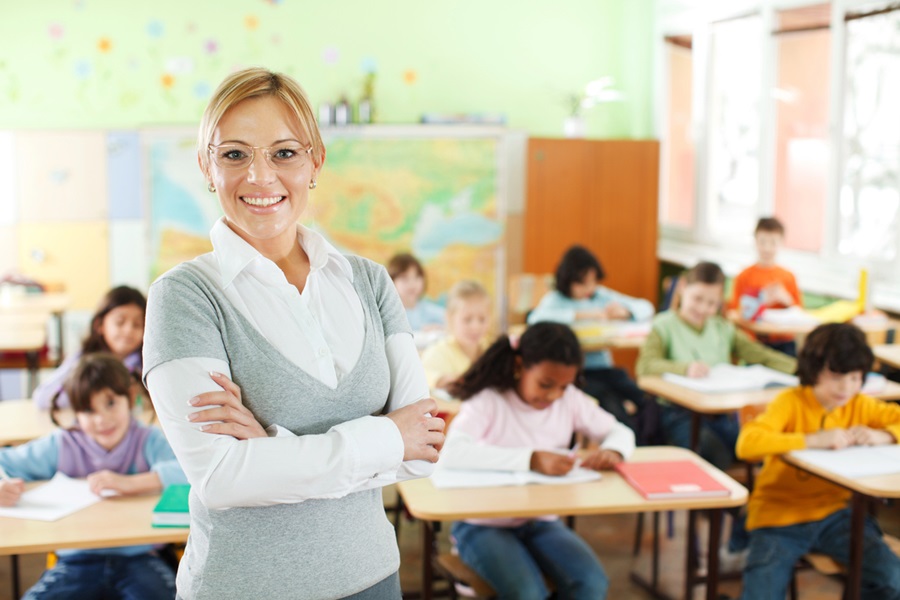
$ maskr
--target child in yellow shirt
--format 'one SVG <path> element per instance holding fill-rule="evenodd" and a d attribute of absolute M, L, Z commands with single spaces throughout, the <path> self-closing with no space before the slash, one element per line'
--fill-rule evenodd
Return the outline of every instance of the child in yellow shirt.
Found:
<path fill-rule="evenodd" d="M 748 505 L 747 527 L 750 531 L 749 557 L 744 575 L 742 600 L 784 598 L 795 564 L 800 557 L 809 552 L 823 553 L 846 565 L 849 559 L 850 535 L 849 491 L 788 465 L 780 456 L 786 452 L 806 448 L 842 449 L 849 446 L 895 444 L 900 437 L 900 405 L 884 402 L 860 393 L 865 375 L 873 365 L 873 355 L 862 332 L 851 324 L 827 324 L 817 328 L 808 336 L 799 356 L 798 372 L 801 386 L 782 392 L 767 408 L 765 412 L 743 428 L 737 442 L 737 457 L 750 461 L 765 460 Z M 862 598 L 900 599 L 900 560 L 885 544 L 876 522 L 868 516 L 865 526 Z"/>
<path fill-rule="evenodd" d="M 448 293 L 447 316 L 449 336 L 429 347 L 422 354 L 422 360 L 429 389 L 445 388 L 469 368 L 472 363 L 482 355 L 487 346 L 486 335 L 490 326 L 491 308 L 490 296 L 483 286 L 474 281 L 464 280 L 455 284 Z"/>

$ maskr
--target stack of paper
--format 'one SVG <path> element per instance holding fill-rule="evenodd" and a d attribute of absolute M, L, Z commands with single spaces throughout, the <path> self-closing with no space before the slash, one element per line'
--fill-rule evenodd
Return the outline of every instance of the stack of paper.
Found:
<path fill-rule="evenodd" d="M 601 479 L 601 474 L 597 471 L 576 467 L 566 475 L 560 476 L 550 476 L 531 471 L 518 471 L 468 470 L 443 468 L 439 466 L 431 476 L 432 483 L 437 488 L 472 488 L 534 484 L 568 484 L 595 481 Z"/>
<path fill-rule="evenodd" d="M 885 446 L 859 446 L 836 450 L 809 449 L 790 452 L 792 456 L 832 472 L 843 477 L 856 478 L 900 473 L 900 445 L 894 444 Z"/>
<path fill-rule="evenodd" d="M 759 321 L 776 325 L 789 326 L 807 326 L 814 327 L 820 324 L 820 320 L 808 312 L 797 306 L 780 309 L 772 308 L 768 308 L 763 311 Z"/>
<path fill-rule="evenodd" d="M 44 521 L 55 521 L 94 504 L 100 501 L 100 497 L 91 492 L 87 481 L 83 479 L 72 479 L 61 473 L 57 473 L 53 478 L 46 483 L 24 492 L 16 506 L 12 507 L 0 507 L 0 517 L 8 517 Z"/>
<path fill-rule="evenodd" d="M 761 365 L 743 366 L 737 366 L 729 364 L 720 364 L 711 368 L 709 374 L 702 378 L 693 378 L 669 373 L 663 374 L 662 378 L 687 388 L 706 393 L 721 393 L 760 390 L 769 387 L 797 386 L 799 382 L 798 378 Z"/>

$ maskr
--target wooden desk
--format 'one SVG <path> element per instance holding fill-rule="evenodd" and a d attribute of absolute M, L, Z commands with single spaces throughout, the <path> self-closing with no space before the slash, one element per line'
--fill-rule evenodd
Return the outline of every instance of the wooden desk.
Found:
<path fill-rule="evenodd" d="M 781 324 L 768 322 L 763 320 L 749 321 L 741 318 L 737 312 L 732 311 L 728 313 L 728 318 L 741 328 L 756 335 L 770 335 L 803 338 L 821 323 L 803 323 Z M 885 334 L 889 331 L 897 329 L 898 322 L 890 319 L 879 320 L 863 319 L 856 323 L 852 318 L 849 322 L 858 326 L 865 333 L 870 344 L 883 340 Z"/>
<path fill-rule="evenodd" d="M 881 344 L 873 347 L 872 350 L 877 360 L 894 368 L 900 369 L 900 344 Z"/>
<path fill-rule="evenodd" d="M 652 395 L 659 396 L 692 412 L 691 439 L 691 446 L 696 452 L 699 433 L 699 421 L 702 415 L 715 415 L 737 412 L 748 406 L 765 406 L 786 388 L 772 388 L 751 391 L 722 393 L 705 393 L 690 389 L 666 380 L 659 376 L 647 376 L 638 378 L 638 387 Z M 883 389 L 871 396 L 884 400 L 900 400 L 900 384 L 888 379 Z"/>
<path fill-rule="evenodd" d="M 49 411 L 39 410 L 30 399 L 0 401 L 0 447 L 25 443 L 50 433 L 57 427 L 51 421 Z"/>
<path fill-rule="evenodd" d="M 620 322 L 612 321 L 595 323 L 585 322 L 577 322 L 571 325 L 579 340 L 583 352 L 593 352 L 616 349 L 640 349 L 649 333 L 649 322 L 646 333 L 635 331 L 635 327 L 641 324 L 627 321 Z M 510 327 L 508 331 L 509 335 L 521 335 L 526 329 L 527 325 L 515 325 Z M 598 332 L 592 332 L 597 328 L 605 329 Z"/>
<path fill-rule="evenodd" d="M 864 522 L 867 508 L 867 498 L 900 498 L 900 474 L 864 477 L 855 479 L 848 478 L 832 472 L 826 468 L 811 464 L 797 457 L 791 452 L 782 457 L 788 463 L 800 469 L 852 491 L 851 508 L 851 543 L 846 596 L 847 600 L 859 600 L 860 594 L 862 571 Z"/>
<path fill-rule="evenodd" d="M 636 449 L 631 462 L 666 460 L 693 460 L 732 492 L 728 497 L 681 499 L 648 501 L 614 471 L 604 471 L 601 481 L 567 485 L 534 485 L 468 489 L 436 489 L 429 478 L 398 483 L 398 489 L 410 514 L 423 521 L 423 557 L 422 592 L 424 600 L 431 600 L 434 575 L 432 561 L 436 550 L 434 522 L 479 518 L 532 517 L 547 515 L 588 515 L 690 510 L 689 522 L 695 520 L 695 510 L 712 510 L 710 518 L 707 599 L 717 598 L 718 554 L 721 521 L 720 516 L 721 509 L 740 506 L 746 503 L 748 494 L 744 487 L 690 451 L 673 447 L 641 447 Z M 696 554 L 691 536 L 687 536 L 688 573 L 684 597 L 689 598 L 696 583 L 700 583 L 705 579 L 696 577 Z M 658 564 L 655 559 L 650 583 L 633 573 L 631 578 L 657 591 Z M 654 539 L 654 550 L 658 550 L 658 539 Z"/>
<path fill-rule="evenodd" d="M 0 400 L 0 447 L 22 444 L 38 438 L 52 432 L 56 427 L 51 420 L 49 411 L 39 409 L 30 399 Z M 67 427 L 75 423 L 74 412 L 67 408 L 58 410 L 56 414 L 58 423 Z M 151 409 L 145 409 L 140 416 L 140 420 L 147 425 L 154 423 L 155 414 Z"/>
<path fill-rule="evenodd" d="M 57 521 L 49 522 L 0 517 L 0 556 L 7 555 L 12 557 L 12 584 L 15 598 L 19 598 L 18 555 L 53 551 L 59 549 L 77 549 L 100 548 L 147 544 L 184 543 L 188 537 L 188 528 L 152 528 L 151 523 L 151 511 L 159 499 L 159 494 L 144 496 L 109 498 Z"/>

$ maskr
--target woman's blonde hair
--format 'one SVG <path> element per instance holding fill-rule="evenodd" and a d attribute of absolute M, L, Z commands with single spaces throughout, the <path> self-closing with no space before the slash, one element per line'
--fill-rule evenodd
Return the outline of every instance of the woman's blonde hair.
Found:
<path fill-rule="evenodd" d="M 273 96 L 281 100 L 296 116 L 302 130 L 312 147 L 312 157 L 316 167 L 323 163 L 325 156 L 325 149 L 313 110 L 304 91 L 298 83 L 289 76 L 257 67 L 239 70 L 226 77 L 214 92 L 203 114 L 198 135 L 198 150 L 202 168 L 206 171 L 209 165 L 208 146 L 219 121 L 229 109 L 246 99 L 268 96 Z"/>

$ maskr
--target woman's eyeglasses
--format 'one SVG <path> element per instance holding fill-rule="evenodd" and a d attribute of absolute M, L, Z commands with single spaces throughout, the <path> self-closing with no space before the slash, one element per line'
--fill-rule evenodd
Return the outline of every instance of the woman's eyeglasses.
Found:
<path fill-rule="evenodd" d="M 217 166 L 226 169 L 241 169 L 249 167 L 253 162 L 256 149 L 263 151 L 267 163 L 274 169 L 285 170 L 296 169 L 311 161 L 312 146 L 306 147 L 298 143 L 286 142 L 287 143 L 266 147 L 254 147 L 239 143 L 229 143 L 217 145 L 208 145 L 208 151 L 212 160 Z"/>

